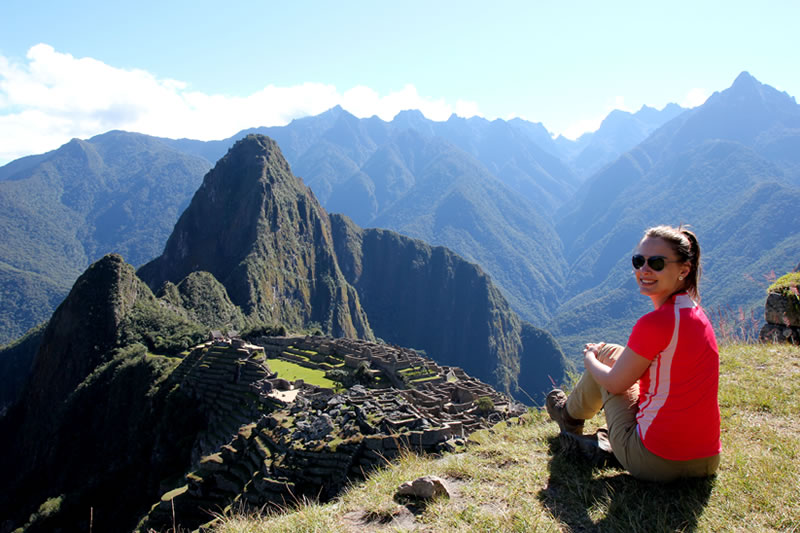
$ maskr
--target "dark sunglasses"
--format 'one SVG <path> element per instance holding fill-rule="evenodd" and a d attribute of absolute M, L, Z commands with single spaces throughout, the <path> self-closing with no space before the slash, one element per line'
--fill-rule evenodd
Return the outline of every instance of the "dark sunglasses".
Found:
<path fill-rule="evenodd" d="M 640 254 L 632 255 L 631 261 L 634 269 L 638 270 L 643 267 L 646 262 L 653 271 L 660 271 L 664 269 L 667 263 L 673 263 L 682 262 L 679 260 L 670 260 L 663 256 L 658 255 L 654 256 L 646 257 Z"/>

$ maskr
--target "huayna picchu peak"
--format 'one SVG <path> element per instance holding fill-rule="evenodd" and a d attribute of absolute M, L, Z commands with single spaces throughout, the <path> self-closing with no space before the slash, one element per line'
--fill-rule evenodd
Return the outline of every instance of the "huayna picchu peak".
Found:
<path fill-rule="evenodd" d="M 297 328 L 314 321 L 336 336 L 373 338 L 355 291 L 345 281 L 335 260 L 327 215 L 308 188 L 292 174 L 276 143 L 265 136 L 250 135 L 236 143 L 208 174 L 186 210 L 179 219 L 162 255 L 141 268 L 138 273 L 155 291 L 165 282 L 178 283 L 190 273 L 200 270 L 209 272 L 225 287 L 232 302 L 240 307 L 246 315 L 256 320 L 283 324 Z"/>

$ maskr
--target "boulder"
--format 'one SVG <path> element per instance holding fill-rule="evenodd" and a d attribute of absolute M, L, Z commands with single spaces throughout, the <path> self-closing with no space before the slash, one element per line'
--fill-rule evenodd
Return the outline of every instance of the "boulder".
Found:
<path fill-rule="evenodd" d="M 405 482 L 399 486 L 395 496 L 406 496 L 421 499 L 432 499 L 436 497 L 443 496 L 449 498 L 450 494 L 446 484 L 444 480 L 437 476 L 425 476 L 410 482 Z"/>
<path fill-rule="evenodd" d="M 769 293 L 765 307 L 765 318 L 767 323 L 796 327 L 800 327 L 800 300 L 793 294 L 786 295 L 782 293 L 773 292 Z"/>
<path fill-rule="evenodd" d="M 759 337 L 762 342 L 786 342 L 798 345 L 800 345 L 800 328 L 767 323 L 762 328 L 759 334 Z"/>

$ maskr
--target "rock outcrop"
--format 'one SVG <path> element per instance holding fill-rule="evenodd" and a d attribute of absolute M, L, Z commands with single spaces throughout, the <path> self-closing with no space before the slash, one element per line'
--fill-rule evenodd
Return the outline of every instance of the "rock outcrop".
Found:
<path fill-rule="evenodd" d="M 765 306 L 765 317 L 766 323 L 762 328 L 759 336 L 762 341 L 771 342 L 789 342 L 795 344 L 800 344 L 800 279 L 795 275 L 789 274 L 776 281 L 769 290 Z"/>

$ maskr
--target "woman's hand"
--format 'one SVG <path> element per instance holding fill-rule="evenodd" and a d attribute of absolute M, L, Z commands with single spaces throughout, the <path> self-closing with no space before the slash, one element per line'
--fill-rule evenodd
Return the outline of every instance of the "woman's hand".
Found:
<path fill-rule="evenodd" d="M 613 347 L 603 342 L 599 343 L 587 343 L 584 348 L 584 363 L 586 363 L 586 357 L 592 357 L 606 366 L 611 367 L 613 366 L 616 359 L 617 352 L 613 349 Z"/>
<path fill-rule="evenodd" d="M 584 351 L 584 363 L 587 370 L 601 386 L 613 394 L 619 394 L 626 391 L 639 379 L 649 366 L 651 361 L 639 355 L 629 348 L 611 344 L 599 343 L 601 344 L 587 344 Z"/>

